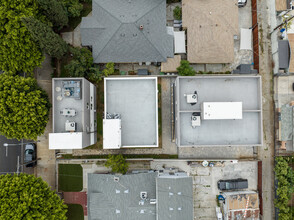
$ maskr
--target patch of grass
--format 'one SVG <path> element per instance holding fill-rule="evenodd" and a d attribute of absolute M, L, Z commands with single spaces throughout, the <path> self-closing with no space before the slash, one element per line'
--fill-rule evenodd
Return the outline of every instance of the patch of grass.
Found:
<path fill-rule="evenodd" d="M 84 219 L 84 215 L 83 208 L 81 205 L 77 204 L 67 204 L 68 208 L 68 213 L 67 211 L 66 215 L 68 219 L 69 220 L 82 220 Z"/>
<path fill-rule="evenodd" d="M 178 155 L 159 154 L 148 154 L 144 155 L 140 154 L 139 155 L 129 154 L 124 154 L 123 156 L 128 159 L 137 158 L 145 158 L 162 159 L 178 159 Z M 74 156 L 71 154 L 63 154 L 62 157 L 64 159 L 106 159 L 108 158 L 108 154 L 106 155 L 90 155 L 78 156 Z"/>
<path fill-rule="evenodd" d="M 59 189 L 60 191 L 69 192 L 78 192 L 82 190 L 83 188 L 83 174 L 81 165 L 77 164 L 59 164 L 58 169 L 59 169 L 58 180 Z"/>

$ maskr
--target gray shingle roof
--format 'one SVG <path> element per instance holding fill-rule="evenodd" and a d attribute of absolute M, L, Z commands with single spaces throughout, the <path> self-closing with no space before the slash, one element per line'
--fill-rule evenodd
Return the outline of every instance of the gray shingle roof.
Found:
<path fill-rule="evenodd" d="M 176 177 L 172 178 L 166 177 L 159 177 L 156 179 L 157 187 L 157 192 L 156 190 L 158 207 L 157 214 L 159 219 L 180 220 L 178 219 L 193 220 L 193 200 L 192 177 Z"/>
<path fill-rule="evenodd" d="M 166 1 L 164 0 L 104 0 L 93 0 L 93 10 L 92 17 L 86 17 L 82 18 L 81 30 L 82 46 L 92 46 L 94 62 L 99 63 L 115 62 L 119 63 L 140 62 L 159 62 L 166 61 L 166 57 L 173 57 L 173 36 L 167 34 L 166 25 Z M 144 29 L 139 29 L 142 24 Z"/>
<path fill-rule="evenodd" d="M 173 178 L 157 177 L 157 173 L 141 173 L 139 174 L 135 174 L 119 176 L 119 182 L 114 181 L 114 175 L 102 174 L 88 174 L 88 219 L 91 220 L 146 220 L 163 220 L 178 219 L 193 220 L 193 202 L 192 177 L 177 177 Z M 140 192 L 147 192 L 148 197 L 143 205 L 139 205 L 140 197 Z M 157 204 L 150 204 L 150 199 L 154 199 L 157 198 Z M 169 209 L 173 207 L 173 211 Z"/>

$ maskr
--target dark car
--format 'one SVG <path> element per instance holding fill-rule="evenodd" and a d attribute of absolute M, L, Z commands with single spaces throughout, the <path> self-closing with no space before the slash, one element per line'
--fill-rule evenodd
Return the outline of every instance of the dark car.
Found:
<path fill-rule="evenodd" d="M 32 143 L 30 143 L 25 145 L 24 158 L 24 164 L 26 164 L 26 167 L 32 167 L 36 165 L 37 164 L 36 159 L 37 158 L 36 151 L 36 145 Z"/>
<path fill-rule="evenodd" d="M 218 189 L 221 190 L 229 190 L 240 189 L 244 189 L 248 188 L 248 181 L 247 179 L 243 179 L 239 178 L 240 179 L 221 180 L 219 180 L 217 184 L 218 184 Z"/>

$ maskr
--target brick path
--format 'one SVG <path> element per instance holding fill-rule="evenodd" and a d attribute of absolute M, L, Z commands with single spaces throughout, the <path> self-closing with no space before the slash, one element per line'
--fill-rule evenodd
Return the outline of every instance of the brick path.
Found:
<path fill-rule="evenodd" d="M 87 216 L 87 193 L 85 192 L 63 192 L 64 202 L 64 203 L 69 204 L 80 204 L 83 208 L 84 212 L 84 216 Z"/>

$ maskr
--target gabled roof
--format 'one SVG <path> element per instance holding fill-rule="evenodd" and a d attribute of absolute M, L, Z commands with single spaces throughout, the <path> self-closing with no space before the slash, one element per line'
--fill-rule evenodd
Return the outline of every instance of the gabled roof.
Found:
<path fill-rule="evenodd" d="M 99 63 L 115 62 L 118 63 L 141 62 L 159 62 L 166 61 L 166 57 L 173 57 L 173 36 L 167 34 L 166 25 L 166 0 L 135 0 L 93 0 L 93 12 L 92 17 L 88 17 L 82 18 L 81 30 L 82 46 L 92 46 L 94 62 Z M 143 25 L 143 29 L 139 28 Z"/>

